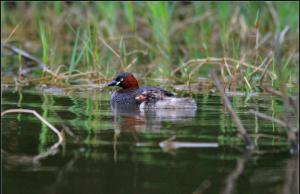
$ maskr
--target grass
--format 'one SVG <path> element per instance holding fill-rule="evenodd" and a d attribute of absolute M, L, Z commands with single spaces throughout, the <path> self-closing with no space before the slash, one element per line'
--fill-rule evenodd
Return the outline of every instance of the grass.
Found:
<path fill-rule="evenodd" d="M 73 73 L 71 72 L 75 70 L 75 67 L 77 63 L 74 62 L 79 60 L 76 59 L 77 55 L 78 45 L 80 35 L 80 31 L 79 28 L 76 34 L 75 44 L 74 42 L 74 44 L 72 53 L 71 58 L 69 69 L 69 71 L 68 69 L 69 73 Z"/>
<path fill-rule="evenodd" d="M 134 7 L 134 2 L 125 2 L 123 3 L 124 9 L 123 7 L 124 11 L 125 17 L 129 26 L 131 31 L 134 31 L 135 29 L 135 24 L 136 20 L 135 22 Z"/>
<path fill-rule="evenodd" d="M 40 36 L 42 45 L 42 60 L 44 64 L 48 64 L 48 45 L 47 36 L 45 30 L 45 28 L 41 22 L 39 25 L 40 32 Z"/>
<path fill-rule="evenodd" d="M 172 79 L 179 83 L 195 83 L 199 77 L 208 77 L 208 73 L 211 68 L 220 68 L 216 65 L 208 64 L 199 67 L 199 64 L 184 66 L 186 62 L 192 59 L 220 58 L 227 57 L 250 64 L 254 67 L 262 65 L 262 69 L 269 64 L 263 64 L 271 55 L 271 62 L 267 69 L 278 76 L 263 79 L 264 84 L 275 86 L 275 90 L 281 86 L 274 58 L 275 49 L 274 42 L 276 35 L 288 27 L 288 31 L 285 35 L 284 41 L 280 46 L 283 67 L 284 81 L 289 87 L 289 92 L 295 94 L 298 76 L 299 50 L 298 44 L 299 40 L 299 2 L 158 2 L 67 2 L 48 2 L 44 3 L 36 2 L 1 2 L 1 42 L 8 40 L 8 44 L 17 42 L 20 47 L 43 61 L 51 70 L 56 71 L 61 66 L 59 73 L 67 73 L 95 71 L 97 76 L 108 78 L 125 69 L 129 71 L 136 72 L 149 77 L 156 78 Z M 260 79 L 263 74 L 262 70 L 254 73 L 253 68 L 248 67 L 244 68 L 236 64 L 229 64 L 238 77 L 238 89 L 248 92 L 257 91 Z M 233 78 L 225 70 L 223 76 Z M 8 64 L 4 63 L 1 68 L 5 71 Z M 172 70 L 182 67 L 174 74 Z M 98 78 L 90 77 L 91 81 Z M 136 63 L 130 63 L 136 59 Z"/>

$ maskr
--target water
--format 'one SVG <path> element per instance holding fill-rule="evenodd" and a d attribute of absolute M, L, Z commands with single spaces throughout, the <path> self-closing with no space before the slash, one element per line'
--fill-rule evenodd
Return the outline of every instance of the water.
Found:
<path fill-rule="evenodd" d="M 56 193 L 60 194 L 93 193 L 150 193 L 169 193 L 173 194 L 190 193 L 198 194 L 203 193 L 209 194 L 226 193 L 254 194 L 298 193 L 299 189 L 298 184 L 299 175 L 298 170 L 298 158 L 293 157 L 288 153 L 285 130 L 269 122 L 260 120 L 246 111 L 253 109 L 270 115 L 281 111 L 280 101 L 269 96 L 259 96 L 248 98 L 239 96 L 230 98 L 236 111 L 257 145 L 259 153 L 250 154 L 244 151 L 243 143 L 236 135 L 234 125 L 222 105 L 220 97 L 208 94 L 195 96 L 199 108 L 195 111 L 181 111 L 137 112 L 112 112 L 109 106 L 110 93 L 90 90 L 82 92 L 70 92 L 59 89 L 38 90 L 34 89 L 13 90 L 8 89 L 2 91 L 2 111 L 7 109 L 20 108 L 35 110 L 57 128 L 65 130 L 66 143 L 56 149 L 50 149 L 57 141 L 56 135 L 32 115 L 15 113 L 7 114 L 2 117 L 2 153 L 4 157 L 2 164 L 2 189 L 5 194 L 17 194 L 21 193 L 40 194 Z M 32 161 L 35 156 L 47 153 L 45 157 L 38 160 Z M 171 138 L 172 142 L 164 141 Z"/>

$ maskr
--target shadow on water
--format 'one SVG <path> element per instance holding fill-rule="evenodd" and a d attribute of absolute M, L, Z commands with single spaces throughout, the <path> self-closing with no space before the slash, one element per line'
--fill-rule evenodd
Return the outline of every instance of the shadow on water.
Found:
<path fill-rule="evenodd" d="M 64 129 L 66 140 L 64 145 L 47 157 L 42 159 L 38 166 L 31 162 L 31 158 L 36 155 L 45 153 L 57 140 L 55 135 L 47 131 L 41 123 L 29 115 L 18 114 L 14 115 L 6 115 L 2 117 L 2 134 L 3 178 L 3 193 L 150 193 L 192 193 L 196 194 L 205 193 L 244 193 L 298 193 L 298 157 L 291 157 L 286 149 L 282 152 L 266 152 L 274 149 L 287 147 L 284 137 L 284 129 L 249 116 L 246 112 L 249 108 L 265 112 L 280 111 L 276 99 L 256 97 L 249 100 L 241 97 L 231 99 L 233 105 L 261 152 L 257 154 L 244 152 L 242 142 L 236 136 L 234 127 L 218 96 L 202 95 L 197 96 L 198 110 L 170 110 L 146 111 L 123 109 L 111 110 L 109 106 L 109 95 L 99 93 L 53 94 L 44 92 L 22 91 L 3 91 L 2 110 L 18 107 L 23 108 L 34 109 L 59 129 Z M 165 149 L 160 146 L 162 142 L 171 144 L 173 149 Z M 203 143 L 216 143 L 219 145 L 204 147 Z"/>

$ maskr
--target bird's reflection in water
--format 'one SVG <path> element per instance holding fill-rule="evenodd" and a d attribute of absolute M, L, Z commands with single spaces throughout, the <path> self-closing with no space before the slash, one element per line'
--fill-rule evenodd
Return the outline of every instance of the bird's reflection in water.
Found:
<path fill-rule="evenodd" d="M 159 132 L 161 128 L 161 123 L 163 122 L 178 123 L 190 121 L 196 116 L 196 109 L 158 109 L 140 110 L 136 108 L 124 107 L 113 108 L 112 111 L 114 118 L 114 126 L 115 130 L 122 132 L 143 132 L 141 131 L 150 132 Z"/>
<path fill-rule="evenodd" d="M 135 141 L 131 143 L 138 144 L 139 140 L 136 135 L 136 133 L 144 132 L 149 133 L 159 133 L 162 126 L 161 122 L 168 122 L 176 124 L 177 123 L 191 121 L 195 117 L 196 113 L 196 109 L 160 109 L 140 110 L 137 108 L 128 107 L 124 106 L 120 107 L 120 105 L 117 109 L 115 106 L 112 110 L 114 120 L 113 124 L 114 128 L 113 151 L 114 151 L 114 161 L 117 162 L 117 158 L 118 153 L 117 149 L 118 139 L 121 133 L 131 133 L 134 140 Z"/>

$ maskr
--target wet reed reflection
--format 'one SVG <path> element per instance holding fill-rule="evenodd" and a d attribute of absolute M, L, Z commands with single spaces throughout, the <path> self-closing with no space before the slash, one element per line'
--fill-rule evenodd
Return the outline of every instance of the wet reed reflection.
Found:
<path fill-rule="evenodd" d="M 248 109 L 243 106 L 243 99 L 239 98 L 233 104 L 254 141 L 259 149 L 250 155 L 244 152 L 244 147 L 232 129 L 230 119 L 223 108 L 219 97 L 209 96 L 200 96 L 196 99 L 200 109 L 196 111 L 172 111 L 166 110 L 142 112 L 144 111 L 110 110 L 108 98 L 74 97 L 49 95 L 40 97 L 40 93 L 34 94 L 24 92 L 22 100 L 16 99 L 14 95 L 8 91 L 4 94 L 4 109 L 10 109 L 14 103 L 19 101 L 20 108 L 32 108 L 43 115 L 49 122 L 60 129 L 64 129 L 66 141 L 64 146 L 60 146 L 55 149 L 51 149 L 58 139 L 51 132 L 42 137 L 41 124 L 35 119 L 22 115 L 5 115 L 2 121 L 6 123 L 6 127 L 2 132 L 5 139 L 2 150 L 4 175 L 6 178 L 3 183 L 5 193 L 18 193 L 27 189 L 25 185 L 32 185 L 30 193 L 96 193 L 100 191 L 106 193 L 198 193 L 214 194 L 239 193 L 246 194 L 263 192 L 267 194 L 295 193 L 299 190 L 298 183 L 299 176 L 297 163 L 299 157 L 292 157 L 288 154 L 288 150 L 283 130 L 275 125 L 274 133 L 269 132 L 273 125 L 248 115 Z M 269 110 L 268 100 L 260 100 L 258 104 L 255 100 L 246 102 L 248 106 L 261 112 Z M 39 166 L 33 163 L 34 155 L 46 155 L 39 160 Z M 16 181 L 23 184 L 18 187 L 13 186 Z M 39 108 L 36 104 L 41 104 L 44 100 L 43 109 Z M 46 110 L 48 114 L 42 114 Z"/>

